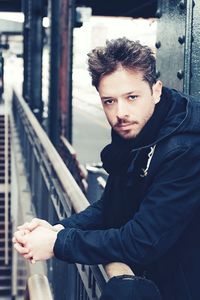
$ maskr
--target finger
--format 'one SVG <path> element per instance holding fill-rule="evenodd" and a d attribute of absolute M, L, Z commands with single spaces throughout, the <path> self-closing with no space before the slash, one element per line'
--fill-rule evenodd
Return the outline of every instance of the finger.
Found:
<path fill-rule="evenodd" d="M 29 222 L 25 222 L 25 223 L 17 227 L 18 230 L 22 230 L 27 229 L 30 223 Z"/>
<path fill-rule="evenodd" d="M 32 258 L 31 261 L 32 264 L 35 264 L 36 262 L 37 261 Z"/>
<path fill-rule="evenodd" d="M 34 218 L 35 219 L 31 219 L 33 220 L 29 223 L 28 228 L 31 232 L 32 231 L 38 227 L 38 226 L 42 226 L 44 221 L 42 219 Z"/>
<path fill-rule="evenodd" d="M 16 243 L 15 242 L 14 247 L 17 251 L 19 254 L 23 255 L 29 253 L 29 249 L 28 249 L 24 247 L 18 243 Z"/>
<path fill-rule="evenodd" d="M 33 253 L 31 251 L 28 253 L 23 255 L 24 258 L 27 259 L 32 259 L 33 257 Z"/>
<path fill-rule="evenodd" d="M 17 230 L 14 234 L 14 237 L 18 243 L 23 244 L 25 243 L 25 238 L 24 231 L 20 230 L 18 232 Z"/>
<path fill-rule="evenodd" d="M 53 229 L 53 227 L 48 221 L 41 219 L 34 218 L 32 221 L 34 223 L 38 224 L 38 226 L 47 227 L 45 228 Z"/>
<path fill-rule="evenodd" d="M 12 240 L 13 243 L 16 243 L 17 241 L 15 237 L 13 237 Z"/>

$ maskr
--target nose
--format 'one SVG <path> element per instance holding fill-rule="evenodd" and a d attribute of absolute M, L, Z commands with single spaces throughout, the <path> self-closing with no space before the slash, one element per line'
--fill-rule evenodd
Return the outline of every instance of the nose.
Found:
<path fill-rule="evenodd" d="M 117 110 L 117 117 L 118 119 L 122 119 L 128 116 L 129 114 L 128 107 L 125 101 L 118 101 Z"/>

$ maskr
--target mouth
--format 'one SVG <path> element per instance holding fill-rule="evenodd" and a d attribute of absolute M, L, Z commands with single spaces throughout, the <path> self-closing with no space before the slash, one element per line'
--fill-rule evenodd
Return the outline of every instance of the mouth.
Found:
<path fill-rule="evenodd" d="M 123 130 L 127 130 L 131 127 L 137 124 L 137 122 L 133 122 L 131 123 L 123 123 L 125 124 L 121 123 L 123 124 L 118 124 L 114 126 L 116 129 Z"/>

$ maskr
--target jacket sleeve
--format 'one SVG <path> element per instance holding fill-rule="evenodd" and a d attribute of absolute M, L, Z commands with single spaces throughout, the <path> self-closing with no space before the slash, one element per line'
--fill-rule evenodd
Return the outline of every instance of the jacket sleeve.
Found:
<path fill-rule="evenodd" d="M 102 224 L 102 197 L 100 200 L 87 207 L 85 210 L 79 213 L 71 215 L 70 217 L 66 218 L 59 222 L 56 223 L 62 225 L 66 228 L 78 228 L 83 230 L 90 229 L 94 229 L 101 228 Z"/>
<path fill-rule="evenodd" d="M 195 216 L 195 213 L 200 207 L 199 189 L 200 185 L 200 168 L 199 157 L 200 149 L 178 147 L 172 151 L 166 156 L 155 177 L 141 205 L 139 210 L 131 220 L 119 229 L 96 230 L 64 229 L 59 232 L 54 247 L 54 253 L 56 257 L 73 263 L 75 262 L 87 264 L 104 264 L 115 261 L 126 263 L 130 265 L 138 264 L 143 265 L 155 261 L 162 255 L 166 253 L 168 249 L 172 247 L 182 234 L 184 230 Z"/>

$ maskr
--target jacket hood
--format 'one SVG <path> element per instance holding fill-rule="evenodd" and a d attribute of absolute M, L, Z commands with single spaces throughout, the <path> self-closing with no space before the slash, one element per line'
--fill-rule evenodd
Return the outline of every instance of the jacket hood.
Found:
<path fill-rule="evenodd" d="M 153 143 L 157 143 L 172 134 L 179 132 L 183 133 L 185 132 L 200 133 L 200 123 L 199 119 L 200 113 L 200 101 L 193 97 L 177 91 L 173 89 L 169 89 L 164 87 L 162 92 L 161 101 L 168 101 L 170 104 L 170 108 L 168 114 L 167 114 L 160 130 L 157 137 Z"/>
<path fill-rule="evenodd" d="M 176 90 L 163 87 L 162 92 L 161 98 L 160 102 L 156 105 L 154 112 L 152 116 L 139 135 L 143 136 L 143 132 L 149 130 L 149 138 L 144 143 L 140 143 L 139 147 L 134 147 L 133 150 L 140 149 L 152 146 L 159 143 L 166 138 L 178 132 L 184 133 L 185 132 L 200 133 L 200 102 L 194 97 L 187 95 Z M 154 129 L 152 128 L 160 126 L 159 131 L 157 127 L 157 134 L 152 135 L 151 132 Z"/>

